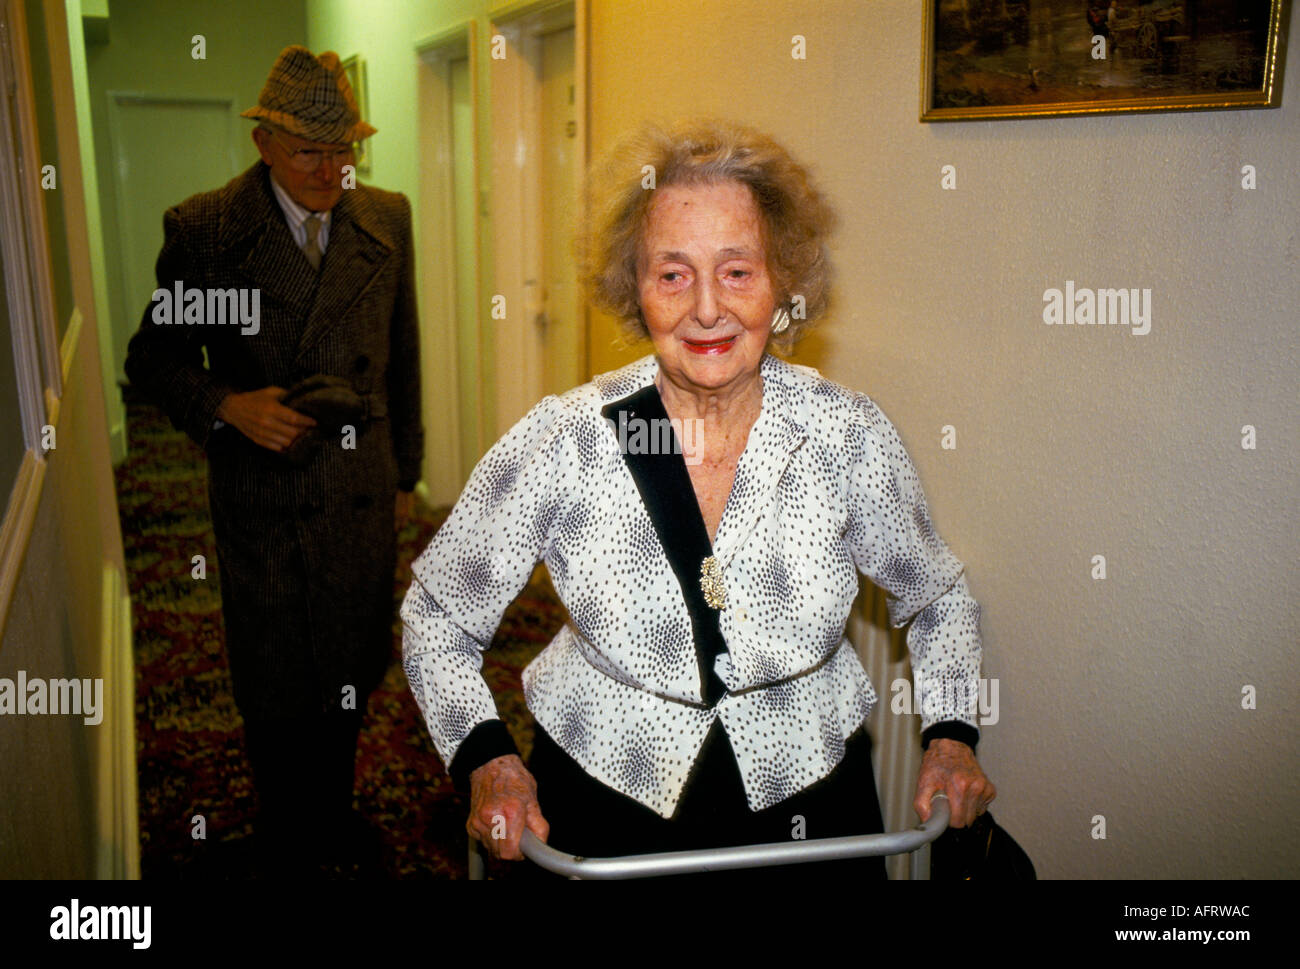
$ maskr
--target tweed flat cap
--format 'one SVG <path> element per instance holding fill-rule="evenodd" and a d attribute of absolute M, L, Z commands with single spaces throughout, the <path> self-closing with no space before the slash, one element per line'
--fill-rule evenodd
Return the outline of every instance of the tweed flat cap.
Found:
<path fill-rule="evenodd" d="M 317 57 L 304 47 L 294 45 L 286 48 L 279 55 L 260 94 L 258 105 L 243 112 L 240 116 L 266 122 L 300 138 L 323 144 L 340 144 L 360 141 L 375 133 L 376 129 L 362 120 L 351 86 L 335 52 L 327 51 Z"/>

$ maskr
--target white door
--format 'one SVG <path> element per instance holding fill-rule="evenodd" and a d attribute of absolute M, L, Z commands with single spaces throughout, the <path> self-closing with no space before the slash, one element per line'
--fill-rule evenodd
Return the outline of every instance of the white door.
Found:
<path fill-rule="evenodd" d="M 484 391 L 479 258 L 479 224 L 475 74 L 469 31 L 465 30 L 421 50 L 417 67 L 420 145 L 418 231 L 419 293 L 422 390 L 426 453 L 423 475 L 428 501 L 435 506 L 454 503 L 475 463 L 494 438 L 485 412 L 489 394 Z"/>
<path fill-rule="evenodd" d="M 154 266 L 163 241 L 163 213 L 192 194 L 221 187 L 239 172 L 234 108 L 230 99 L 189 99 L 165 98 L 110 92 L 109 128 L 114 162 L 111 180 L 116 201 L 118 265 L 109 278 L 118 280 L 111 297 L 113 331 L 112 370 L 122 379 L 127 343 L 138 326 L 156 285 Z M 160 150 L 161 143 L 192 146 L 185 151 Z"/>
<path fill-rule="evenodd" d="M 578 178 L 577 125 L 574 71 L 574 29 L 570 27 L 545 34 L 540 39 L 540 78 L 541 105 L 539 135 L 542 214 L 539 229 L 541 236 L 543 393 L 562 393 L 590 377 L 584 371 L 585 341 L 582 337 L 572 241 L 578 206 L 577 192 Z"/>
<path fill-rule="evenodd" d="M 505 39 L 504 55 L 493 59 L 491 72 L 493 172 L 490 205 L 493 247 L 490 293 L 503 309 L 483 341 L 495 384 L 495 422 L 497 435 L 503 433 L 544 395 L 565 391 L 586 379 L 585 324 L 577 297 L 571 242 L 577 208 L 578 173 L 585 161 L 577 87 L 573 4 L 561 3 L 518 19 L 493 25 L 495 33 Z"/>

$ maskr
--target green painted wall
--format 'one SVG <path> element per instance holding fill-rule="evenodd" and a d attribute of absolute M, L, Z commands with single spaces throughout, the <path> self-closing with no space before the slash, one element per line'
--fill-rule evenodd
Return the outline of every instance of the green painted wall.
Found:
<path fill-rule="evenodd" d="M 473 21 L 477 24 L 481 57 L 486 55 L 490 25 L 489 8 L 504 6 L 478 0 L 382 0 L 306 0 L 306 23 L 310 49 L 314 51 L 333 49 L 344 59 L 357 53 L 367 62 L 369 119 L 377 129 L 374 166 L 370 179 L 382 188 L 405 193 L 415 201 L 418 190 L 419 147 L 414 119 L 418 116 L 416 62 L 418 48 Z M 480 117 L 480 158 L 486 158 L 490 140 L 486 135 L 490 118 Z M 480 76 L 480 93 L 486 98 L 490 90 L 486 77 Z"/>
<path fill-rule="evenodd" d="M 315 51 L 333 49 L 343 58 L 359 54 L 367 64 L 369 119 L 379 132 L 374 141 L 374 165 L 368 180 L 379 187 L 407 194 L 418 212 L 420 207 L 417 83 L 417 50 L 472 24 L 477 35 L 479 65 L 488 63 L 492 16 L 505 16 L 528 6 L 471 0 L 361 2 L 357 0 L 307 0 L 308 45 Z M 461 356 L 457 388 L 425 387 L 427 434 L 446 394 L 458 394 L 462 429 L 461 463 L 467 472 L 495 437 L 485 432 L 495 426 L 495 384 L 491 366 L 479 373 L 473 359 Z M 480 70 L 478 80 L 480 114 L 478 118 L 479 199 L 491 199 L 491 102 L 490 71 Z M 483 360 L 493 360 L 490 327 L 479 331 L 476 320 L 462 318 L 458 329 L 462 348 L 481 340 Z M 491 280 L 493 262 L 490 215 L 479 209 L 481 280 Z M 446 458 L 427 450 L 426 465 Z M 417 218 L 416 251 L 422 251 Z"/>

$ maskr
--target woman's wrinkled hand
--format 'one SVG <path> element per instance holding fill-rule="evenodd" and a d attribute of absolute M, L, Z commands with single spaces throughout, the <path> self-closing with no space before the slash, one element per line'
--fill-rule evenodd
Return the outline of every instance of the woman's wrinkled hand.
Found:
<path fill-rule="evenodd" d="M 983 813 L 996 795 L 996 788 L 980 768 L 970 747 L 959 741 L 944 738 L 931 741 L 922 759 L 913 806 L 923 822 L 929 819 L 931 812 L 930 801 L 935 794 L 942 793 L 947 796 L 950 806 L 950 826 L 958 828 L 969 826 L 977 816 Z"/>
<path fill-rule="evenodd" d="M 531 830 L 543 843 L 549 838 L 549 825 L 542 815 L 538 800 L 536 783 L 518 755 L 512 754 L 495 758 L 470 773 L 471 803 L 467 829 L 471 837 L 480 841 L 494 858 L 509 860 L 523 860 L 520 843 L 524 830 Z"/>

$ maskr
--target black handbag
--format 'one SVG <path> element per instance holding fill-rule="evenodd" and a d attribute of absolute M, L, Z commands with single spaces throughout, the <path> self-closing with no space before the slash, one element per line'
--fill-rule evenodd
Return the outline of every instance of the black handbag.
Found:
<path fill-rule="evenodd" d="M 1033 864 L 1023 849 L 993 818 L 990 812 L 985 812 L 966 828 L 948 828 L 931 846 L 931 881 L 996 880 L 1037 880 Z"/>

